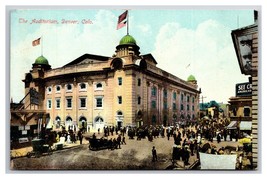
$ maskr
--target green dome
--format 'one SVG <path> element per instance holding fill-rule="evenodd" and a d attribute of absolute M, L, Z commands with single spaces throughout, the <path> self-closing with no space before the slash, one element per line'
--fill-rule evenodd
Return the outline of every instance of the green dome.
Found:
<path fill-rule="evenodd" d="M 196 78 L 192 75 L 190 75 L 187 79 L 187 81 L 196 81 Z"/>
<path fill-rule="evenodd" d="M 125 35 L 120 41 L 119 45 L 136 45 L 136 40 L 130 35 Z"/>
<path fill-rule="evenodd" d="M 38 57 L 35 61 L 35 64 L 44 65 L 49 65 L 48 60 L 43 56 Z"/>

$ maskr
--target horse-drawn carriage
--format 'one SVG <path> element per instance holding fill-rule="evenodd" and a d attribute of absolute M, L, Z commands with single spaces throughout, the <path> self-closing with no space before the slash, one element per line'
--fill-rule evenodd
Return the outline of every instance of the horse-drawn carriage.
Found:
<path fill-rule="evenodd" d="M 103 149 L 112 148 L 113 142 L 104 138 L 99 139 L 95 138 L 88 138 L 89 142 L 89 149 L 92 150 L 99 150 Z"/>
<path fill-rule="evenodd" d="M 45 154 L 50 155 L 52 154 L 52 150 L 50 145 L 44 143 L 46 142 L 42 139 L 33 139 L 32 141 L 32 145 L 33 151 L 27 153 L 27 157 L 29 158 L 34 156 L 38 158 L 42 155 Z"/>

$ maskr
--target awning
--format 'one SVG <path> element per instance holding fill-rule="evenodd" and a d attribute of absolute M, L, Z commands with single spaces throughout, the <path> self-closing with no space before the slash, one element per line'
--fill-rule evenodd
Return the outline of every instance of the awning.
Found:
<path fill-rule="evenodd" d="M 230 129 L 236 129 L 237 127 L 237 121 L 231 121 L 230 124 L 225 128 Z"/>
<path fill-rule="evenodd" d="M 241 121 L 240 124 L 240 130 L 251 130 L 252 126 L 252 122 L 250 121 Z"/>

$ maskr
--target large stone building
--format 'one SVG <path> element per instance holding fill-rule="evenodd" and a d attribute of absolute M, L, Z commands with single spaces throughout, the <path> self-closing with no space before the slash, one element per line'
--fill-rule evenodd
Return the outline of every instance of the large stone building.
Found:
<path fill-rule="evenodd" d="M 56 130 L 75 128 L 81 128 L 93 130 L 101 129 L 106 125 L 118 126 L 167 125 L 174 125 L 179 119 L 192 120 L 198 117 L 199 93 L 197 82 L 194 76 L 190 75 L 186 81 L 179 78 L 157 67 L 157 62 L 151 54 L 140 55 L 139 47 L 132 36 L 126 34 L 120 41 L 113 56 L 109 57 L 89 54 L 85 54 L 81 56 L 60 68 L 51 69 L 48 60 L 43 56 L 38 57 L 33 64 L 31 70 L 25 74 L 25 88 L 24 111 L 39 111 L 41 115 L 32 115 L 35 121 L 39 121 L 40 118 L 45 119 L 47 126 Z M 30 99 L 31 95 L 26 95 L 33 89 L 39 93 L 39 97 L 36 104 Z"/>

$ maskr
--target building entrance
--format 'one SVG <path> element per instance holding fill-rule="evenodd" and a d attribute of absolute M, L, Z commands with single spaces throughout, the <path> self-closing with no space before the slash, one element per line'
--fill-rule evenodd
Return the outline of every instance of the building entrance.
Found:
<path fill-rule="evenodd" d="M 100 131 L 103 130 L 104 126 L 104 119 L 102 117 L 98 116 L 95 118 L 95 125 L 94 125 L 96 130 L 100 129 Z"/>
<path fill-rule="evenodd" d="M 122 127 L 122 121 L 117 121 L 117 125 L 119 129 Z"/>

